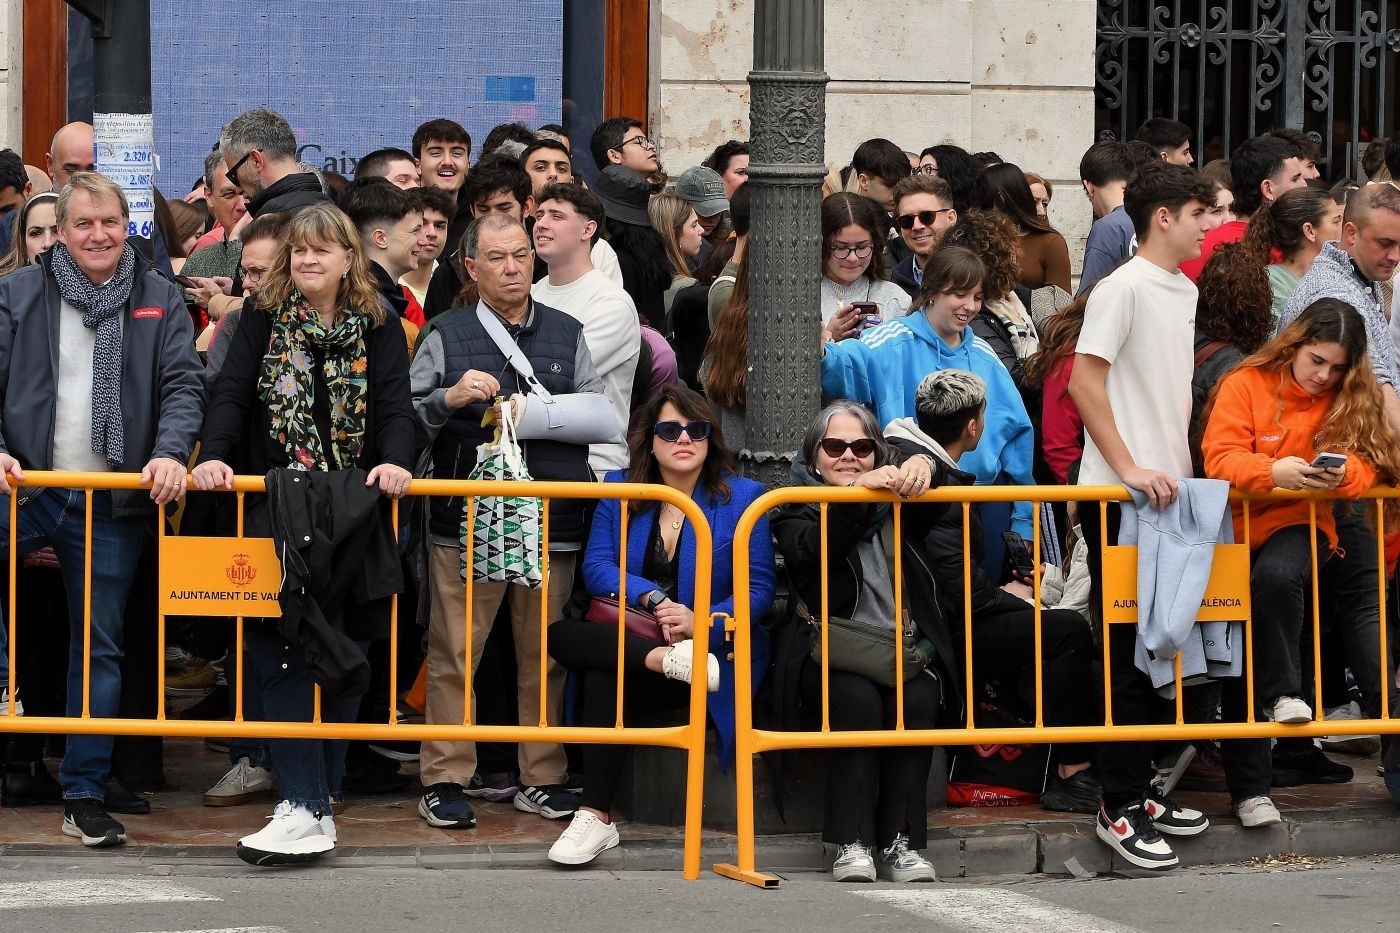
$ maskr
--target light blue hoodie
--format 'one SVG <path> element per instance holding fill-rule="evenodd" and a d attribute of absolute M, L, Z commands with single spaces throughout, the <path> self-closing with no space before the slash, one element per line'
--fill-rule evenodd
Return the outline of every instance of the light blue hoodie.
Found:
<path fill-rule="evenodd" d="M 917 311 L 867 329 L 860 337 L 826 344 L 821 364 L 822 391 L 829 397 L 855 400 L 873 408 L 881 426 L 900 418 L 915 417 L 914 400 L 917 387 L 928 374 L 945 369 L 969 370 L 982 378 L 988 385 L 985 433 L 975 450 L 962 455 L 959 468 L 975 475 L 977 484 L 1032 485 L 1033 430 L 1023 402 L 1013 380 L 990 346 L 965 326 L 960 345 L 953 350 L 937 334 L 923 312 Z M 1013 508 L 1012 529 L 1028 541 L 1033 539 L 1032 514 L 1029 502 L 1017 502 Z"/>

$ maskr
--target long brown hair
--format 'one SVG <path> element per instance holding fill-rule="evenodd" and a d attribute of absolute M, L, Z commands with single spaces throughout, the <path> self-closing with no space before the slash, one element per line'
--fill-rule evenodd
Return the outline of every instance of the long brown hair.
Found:
<path fill-rule="evenodd" d="M 1395 485 L 1400 482 L 1400 455 L 1386 415 L 1381 385 L 1377 382 L 1367 356 L 1367 338 L 1363 319 L 1352 306 L 1336 298 L 1322 298 L 1312 303 L 1303 313 L 1266 345 L 1239 364 L 1280 375 L 1275 421 L 1284 413 L 1283 387 L 1291 377 L 1291 368 L 1299 350 L 1309 344 L 1338 343 L 1348 354 L 1348 369 L 1339 386 L 1333 391 L 1323 427 L 1315 440 L 1315 450 L 1358 454 L 1377 470 L 1377 485 Z M 1386 500 L 1386 518 L 1400 517 L 1400 500 Z M 1208 422 L 1218 391 L 1218 385 L 1203 412 L 1202 423 Z"/>
<path fill-rule="evenodd" d="M 706 394 L 717 404 L 726 408 L 737 408 L 745 406 L 748 369 L 747 357 L 749 322 L 748 276 L 749 272 L 749 254 L 746 250 L 737 267 L 734 286 L 729 299 L 717 319 L 715 327 L 708 340 L 705 353 L 712 360 L 705 384 Z"/>
<path fill-rule="evenodd" d="M 861 227 L 869 234 L 872 242 L 872 252 L 865 274 L 873 281 L 889 281 L 885 255 L 885 245 L 888 223 L 878 211 L 878 204 L 866 196 L 849 192 L 838 192 L 823 199 L 820 213 L 822 229 L 822 259 L 823 267 L 830 256 L 834 237 L 847 226 L 854 225 Z"/>
<path fill-rule="evenodd" d="M 1266 263 L 1270 261 L 1269 254 L 1271 248 L 1277 248 L 1285 259 L 1290 259 L 1301 251 L 1306 244 L 1303 228 L 1304 224 L 1312 224 L 1315 228 L 1321 225 L 1326 216 L 1342 202 L 1326 189 L 1302 188 L 1286 192 L 1271 204 L 1265 205 L 1251 217 L 1243 242 Z"/>
<path fill-rule="evenodd" d="M 629 465 L 627 481 L 631 483 L 662 484 L 664 480 L 652 449 L 655 424 L 663 407 L 670 402 L 687 421 L 704 420 L 712 424 L 706 456 L 701 468 L 697 486 L 703 487 L 722 502 L 728 502 L 731 494 L 727 478 L 738 473 L 737 457 L 726 445 L 719 419 L 712 405 L 702 396 L 692 390 L 676 384 L 667 384 L 655 392 L 639 415 L 638 426 L 629 440 Z M 629 508 L 634 515 L 659 507 L 657 503 L 635 499 Z"/>
<path fill-rule="evenodd" d="M 291 250 L 295 244 L 332 244 L 349 250 L 352 254 L 351 265 L 337 292 L 335 312 L 348 316 L 355 313 L 365 315 L 376 328 L 386 321 L 386 312 L 358 234 L 349 218 L 337 207 L 325 201 L 302 209 L 291 218 L 285 238 L 281 242 L 271 265 L 262 280 L 256 296 L 258 308 L 273 314 L 286 303 L 297 290 L 290 273 Z"/>
<path fill-rule="evenodd" d="M 1061 360 L 1073 356 L 1083 324 L 1089 297 L 1096 283 L 1051 317 L 1041 329 L 1039 348 L 1023 362 L 1023 381 L 1025 385 L 1041 385 Z"/>

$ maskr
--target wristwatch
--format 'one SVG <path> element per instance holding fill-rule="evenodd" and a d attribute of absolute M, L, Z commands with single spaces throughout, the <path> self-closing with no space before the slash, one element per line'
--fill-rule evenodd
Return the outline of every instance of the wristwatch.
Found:
<path fill-rule="evenodd" d="M 654 613 L 659 604 L 668 598 L 666 594 L 660 589 L 655 589 L 643 595 L 639 601 L 640 606 L 648 612 Z"/>

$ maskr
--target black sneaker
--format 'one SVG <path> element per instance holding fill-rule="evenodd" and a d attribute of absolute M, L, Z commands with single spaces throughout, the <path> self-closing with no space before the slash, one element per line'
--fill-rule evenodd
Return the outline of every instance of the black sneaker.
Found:
<path fill-rule="evenodd" d="M 1110 811 L 1101 805 L 1096 821 L 1096 836 L 1132 866 L 1153 870 L 1167 870 L 1179 866 L 1179 860 L 1169 845 L 1162 837 L 1139 800 Z"/>
<path fill-rule="evenodd" d="M 1311 784 L 1334 784 L 1350 782 L 1354 775 L 1353 768 L 1327 758 L 1319 748 L 1309 743 L 1299 752 L 1290 749 L 1275 747 L 1272 756 L 1272 785 L 1276 787 L 1287 787 Z"/>
<path fill-rule="evenodd" d="M 1058 771 L 1052 767 L 1050 778 L 1040 799 L 1041 806 L 1045 809 L 1055 811 L 1091 814 L 1098 812 L 1102 799 L 1102 789 L 1090 769 L 1081 770 L 1067 778 L 1058 777 Z"/>
<path fill-rule="evenodd" d="M 151 803 L 147 798 L 128 789 L 120 779 L 112 776 L 104 784 L 104 806 L 109 813 L 132 814 L 140 815 L 151 813 Z"/>
<path fill-rule="evenodd" d="M 100 848 L 124 844 L 128 840 L 123 825 L 108 814 L 101 802 L 89 797 L 65 801 L 62 830 L 64 834 L 80 838 L 84 846 Z"/>
<path fill-rule="evenodd" d="M 579 798 L 561 785 L 543 785 L 539 786 L 522 786 L 514 798 L 514 806 L 523 812 L 536 813 L 548 819 L 561 819 L 572 816 L 581 804 Z"/>
<path fill-rule="evenodd" d="M 1209 826 L 1209 819 L 1200 811 L 1181 806 L 1164 795 L 1153 790 L 1148 792 L 1144 798 L 1144 809 L 1160 833 L 1175 836 L 1195 836 L 1205 831 Z"/>
<path fill-rule="evenodd" d="M 440 782 L 427 788 L 418 805 L 418 813 L 429 825 L 440 828 L 473 828 L 476 824 L 474 811 L 467 797 L 465 788 L 453 782 Z"/>

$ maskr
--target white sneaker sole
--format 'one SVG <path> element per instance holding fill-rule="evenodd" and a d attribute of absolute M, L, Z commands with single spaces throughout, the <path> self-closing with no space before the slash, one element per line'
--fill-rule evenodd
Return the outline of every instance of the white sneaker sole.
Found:
<path fill-rule="evenodd" d="M 620 836 L 615 832 L 592 851 L 580 853 L 556 853 L 552 846 L 547 856 L 551 862 L 562 865 L 576 866 L 590 863 L 604 852 L 620 845 Z"/>
<path fill-rule="evenodd" d="M 65 817 L 62 826 L 62 833 L 72 837 L 79 838 L 84 846 L 96 848 L 112 847 L 123 844 L 127 841 L 127 834 L 119 833 L 114 836 L 93 837 L 87 835 L 72 821 Z"/>
<path fill-rule="evenodd" d="M 877 881 L 877 874 L 875 870 L 852 866 L 838 871 L 833 867 L 833 879 L 838 882 L 855 883 L 871 883 Z"/>
<path fill-rule="evenodd" d="M 557 811 L 546 805 L 538 805 L 529 800 L 524 794 L 517 794 L 513 799 L 513 804 L 516 809 L 522 812 L 538 814 L 547 819 L 554 820 L 559 820 L 572 817 L 577 810 Z"/>
<path fill-rule="evenodd" d="M 1282 822 L 1281 814 L 1275 809 L 1272 813 L 1259 814 L 1246 818 L 1243 814 L 1236 813 L 1243 827 L 1249 829 L 1260 828 L 1278 824 Z"/>
<path fill-rule="evenodd" d="M 890 881 L 900 883 L 923 882 L 931 882 L 937 880 L 935 871 L 932 867 L 911 869 L 896 869 L 880 864 L 877 868 L 877 875 Z"/>
<path fill-rule="evenodd" d="M 1169 860 L 1148 858 L 1140 856 L 1125 849 L 1113 833 L 1105 828 L 1096 821 L 1096 834 L 1101 841 L 1130 864 L 1143 869 L 1163 871 L 1173 869 L 1179 866 L 1179 858 L 1173 853 Z"/>
<path fill-rule="evenodd" d="M 328 836 L 320 836 L 287 843 L 283 849 L 276 851 L 261 849 L 239 842 L 236 849 L 238 857 L 250 865 L 271 866 L 308 862 L 316 859 L 334 849 L 335 844 Z"/>

